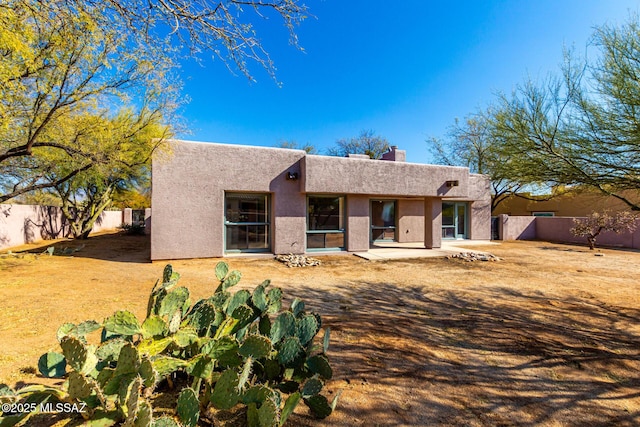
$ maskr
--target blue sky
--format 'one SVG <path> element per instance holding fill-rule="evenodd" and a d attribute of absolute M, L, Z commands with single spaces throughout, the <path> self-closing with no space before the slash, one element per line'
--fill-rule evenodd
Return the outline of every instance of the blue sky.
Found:
<path fill-rule="evenodd" d="M 192 100 L 182 111 L 191 132 L 180 137 L 191 140 L 250 145 L 273 146 L 284 140 L 313 144 L 322 152 L 338 139 L 356 136 L 364 129 L 370 129 L 407 151 L 407 162 L 430 162 L 430 157 L 425 140 L 431 136 L 442 137 L 456 117 L 461 118 L 493 101 L 496 91 L 509 92 L 527 76 L 537 78 L 558 70 L 564 46 L 583 51 L 596 25 L 624 23 L 630 12 L 639 12 L 640 6 L 637 1 L 607 0 L 514 0 L 458 1 L 400 0 L 393 2 L 378 0 L 305 0 L 315 18 L 305 20 L 297 31 L 304 53 L 289 45 L 286 32 L 276 20 L 258 25 L 259 35 L 276 64 L 280 87 L 256 64 L 249 64 L 257 82 L 250 83 L 243 75 L 234 75 L 219 61 L 205 61 L 201 66 L 188 60 L 181 66 L 185 92 Z"/>

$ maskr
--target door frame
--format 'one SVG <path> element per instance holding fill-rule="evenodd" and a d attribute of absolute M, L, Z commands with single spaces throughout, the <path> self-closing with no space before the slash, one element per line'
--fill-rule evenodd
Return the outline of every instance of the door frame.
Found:
<path fill-rule="evenodd" d="M 398 242 L 398 225 L 397 227 L 398 217 L 397 215 L 398 211 L 398 203 L 397 199 L 369 199 L 369 218 L 370 222 L 369 231 L 370 243 L 381 242 Z M 381 227 L 373 225 L 373 202 L 393 202 L 394 206 L 393 213 L 393 226 L 385 226 Z M 393 229 L 394 235 L 393 239 L 374 239 L 374 229 L 380 230 L 389 229 Z"/>

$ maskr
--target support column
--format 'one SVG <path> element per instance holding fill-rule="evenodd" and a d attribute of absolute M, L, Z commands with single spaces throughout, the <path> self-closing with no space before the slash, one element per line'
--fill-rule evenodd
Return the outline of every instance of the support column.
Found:
<path fill-rule="evenodd" d="M 128 225 L 132 225 L 132 209 L 130 208 L 125 208 L 123 212 L 123 224 Z"/>
<path fill-rule="evenodd" d="M 351 252 L 369 251 L 370 236 L 369 201 L 368 196 L 352 195 L 346 196 L 347 210 L 347 237 L 347 250 Z"/>
<path fill-rule="evenodd" d="M 424 230 L 425 230 L 424 237 L 424 244 L 427 249 L 440 248 L 442 239 L 442 200 L 437 198 L 425 198 L 424 221 L 425 221 Z"/>
<path fill-rule="evenodd" d="M 144 216 L 145 228 L 145 234 L 151 234 L 151 208 L 145 208 Z"/>

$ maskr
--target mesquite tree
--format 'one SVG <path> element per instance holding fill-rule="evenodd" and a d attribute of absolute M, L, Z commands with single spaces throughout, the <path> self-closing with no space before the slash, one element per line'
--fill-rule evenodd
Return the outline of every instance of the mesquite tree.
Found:
<path fill-rule="evenodd" d="M 636 230 L 637 224 L 638 216 L 630 212 L 626 211 L 614 213 L 605 211 L 601 213 L 594 212 L 584 219 L 574 219 L 574 226 L 570 231 L 575 236 L 582 237 L 586 237 L 591 250 L 595 250 L 596 238 L 603 232 L 610 231 L 618 234 L 626 232 L 630 233 Z"/>

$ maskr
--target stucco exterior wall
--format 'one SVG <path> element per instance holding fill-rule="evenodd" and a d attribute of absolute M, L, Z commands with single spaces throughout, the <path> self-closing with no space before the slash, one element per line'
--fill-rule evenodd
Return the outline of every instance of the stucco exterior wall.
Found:
<path fill-rule="evenodd" d="M 441 199 L 431 198 L 427 198 L 424 203 L 425 219 L 425 235 L 424 240 L 426 248 L 440 248 L 442 240 L 442 203 Z M 429 220 L 431 220 L 431 224 L 429 224 Z"/>
<path fill-rule="evenodd" d="M 326 192 L 328 188 L 337 193 L 352 194 L 365 194 L 375 196 L 389 196 L 458 197 L 463 198 L 468 197 L 469 185 L 469 173 L 467 168 L 439 166 L 365 159 L 342 158 L 326 156 L 309 155 L 304 159 L 305 179 L 302 190 L 309 193 Z M 458 181 L 459 185 L 454 187 L 446 187 L 446 181 Z"/>
<path fill-rule="evenodd" d="M 29 243 L 65 237 L 69 235 L 69 228 L 63 218 L 60 208 L 49 206 L 6 204 L 0 204 L 0 250 Z M 109 230 L 114 230 L 123 223 L 123 215 L 121 211 L 104 211 L 94 225 L 92 233 Z"/>
<path fill-rule="evenodd" d="M 152 218 L 151 255 L 152 260 L 211 257 L 220 257 L 224 255 L 224 191 L 264 193 L 272 193 L 273 214 L 271 219 L 272 247 L 274 251 L 299 253 L 304 250 L 306 217 L 305 210 L 305 196 L 300 193 L 300 180 L 286 180 L 287 171 L 300 174 L 300 161 L 305 155 L 305 151 L 282 149 L 173 141 L 171 155 L 167 158 L 153 158 L 152 202 L 153 212 Z"/>
<path fill-rule="evenodd" d="M 367 251 L 370 243 L 370 199 L 380 197 L 398 200 L 398 241 L 403 242 L 425 241 L 426 247 L 441 247 L 442 198 L 472 202 L 471 214 L 474 238 L 490 238 L 490 214 L 484 208 L 490 197 L 485 180 L 470 175 L 467 168 L 436 166 L 377 160 L 309 155 L 300 150 L 177 141 L 172 141 L 173 151 L 170 156 L 153 158 L 151 241 L 151 256 L 152 260 L 224 256 L 225 241 L 224 210 L 225 192 L 263 193 L 271 196 L 270 231 L 272 253 L 305 253 L 307 196 L 317 194 L 346 195 L 346 249 L 350 251 Z M 458 185 L 448 186 L 447 181 L 456 181 Z M 295 179 L 288 179 L 290 174 L 295 174 Z M 486 223 L 487 230 L 479 230 Z"/>
<path fill-rule="evenodd" d="M 536 217 L 530 216 L 510 217 L 512 216 L 504 215 L 499 215 L 499 227 L 500 229 L 499 233 L 501 240 L 532 240 L 536 238 Z"/>
<path fill-rule="evenodd" d="M 501 240 L 540 240 L 554 242 L 584 244 L 587 242 L 585 237 L 577 237 L 571 234 L 570 230 L 574 225 L 574 217 L 545 217 L 523 216 L 509 216 L 501 213 L 499 220 L 501 227 Z M 611 232 L 603 232 L 596 238 L 597 245 L 606 246 L 640 249 L 640 220 L 638 220 L 635 232 L 618 234 Z"/>
<path fill-rule="evenodd" d="M 469 181 L 469 199 L 473 201 L 470 203 L 469 230 L 469 239 L 474 240 L 491 240 L 491 200 L 490 179 L 487 175 L 471 174 Z"/>
<path fill-rule="evenodd" d="M 350 195 L 346 197 L 347 209 L 347 251 L 368 251 L 370 242 L 370 226 L 369 203 L 369 197 L 358 195 Z"/>
<path fill-rule="evenodd" d="M 424 242 L 425 232 L 424 200 L 406 199 L 399 199 L 397 203 L 398 224 L 397 225 L 397 238 L 399 243 L 418 242 Z"/>

